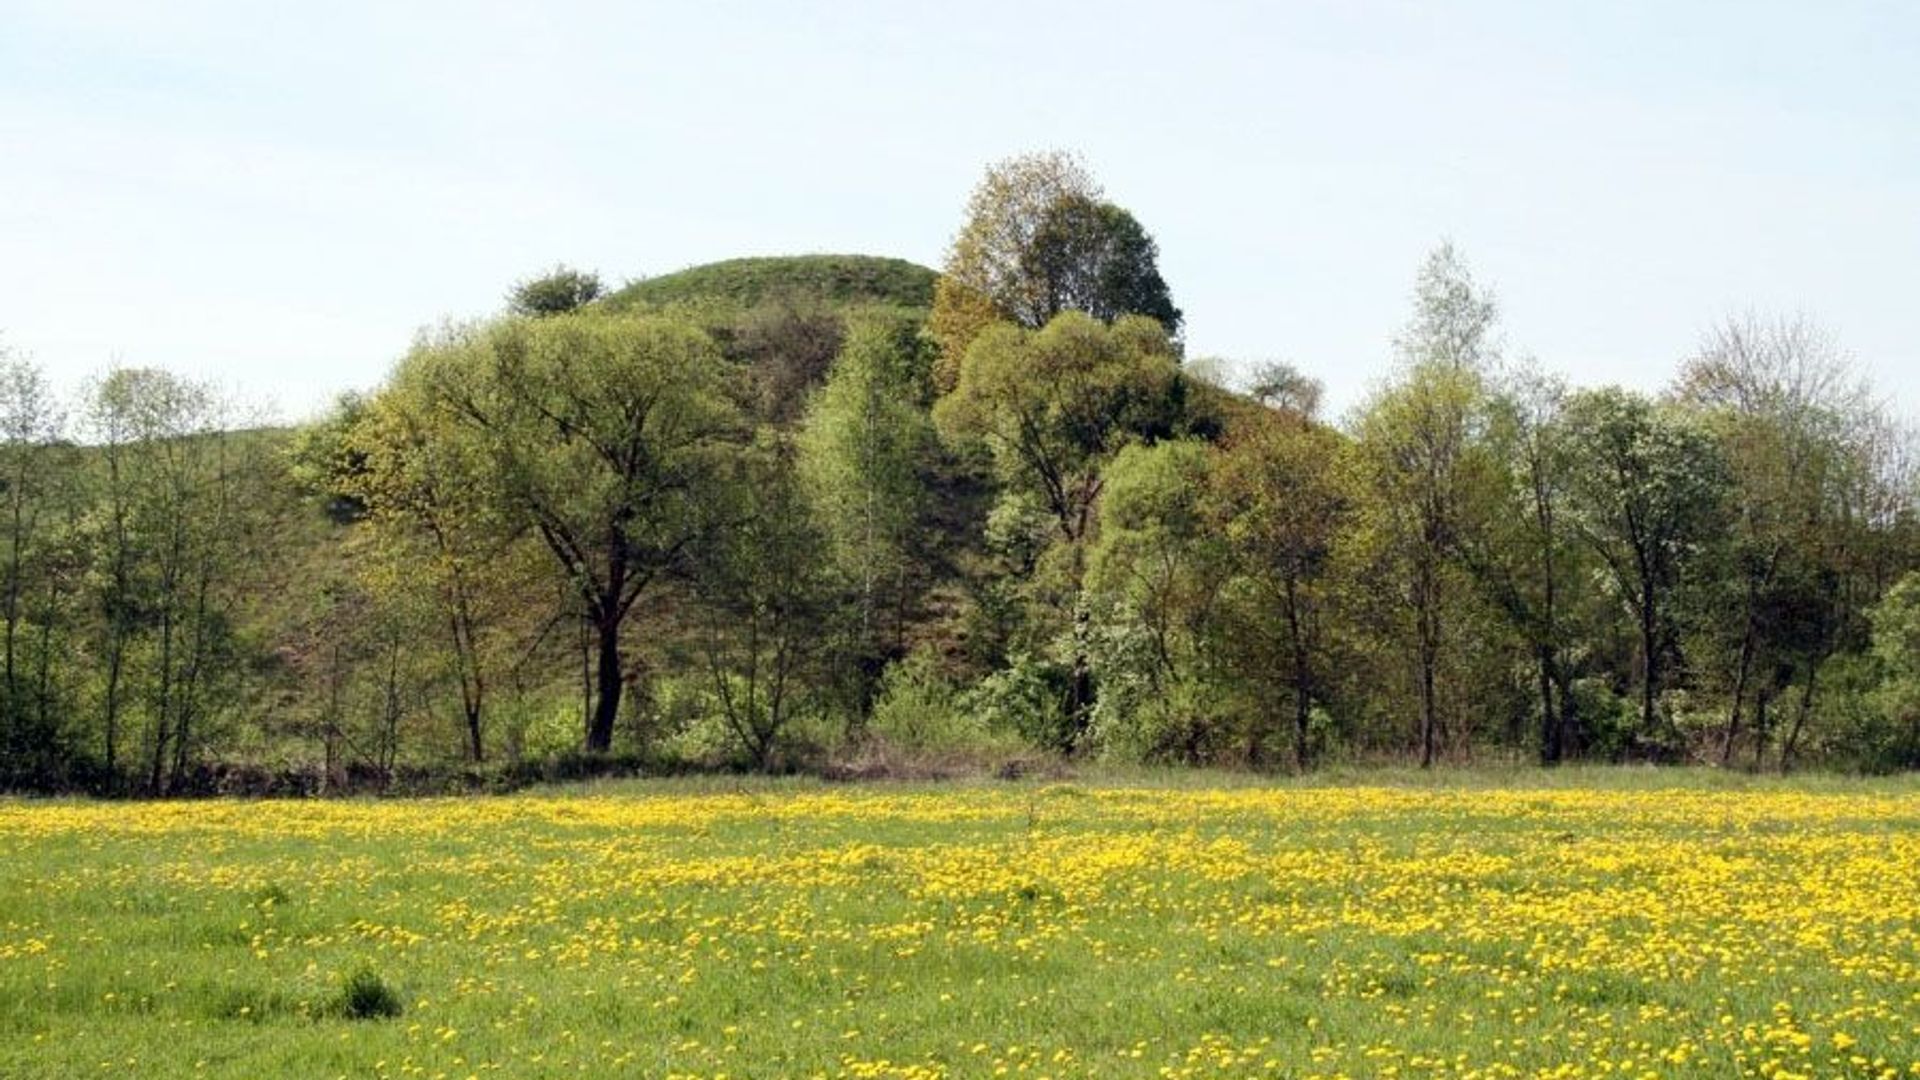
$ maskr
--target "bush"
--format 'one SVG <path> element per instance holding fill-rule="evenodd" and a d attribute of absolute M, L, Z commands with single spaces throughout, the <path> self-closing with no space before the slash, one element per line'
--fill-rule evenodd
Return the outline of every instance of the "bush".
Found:
<path fill-rule="evenodd" d="M 397 1017 L 405 1010 L 399 996 L 371 967 L 361 966 L 343 978 L 341 986 L 332 1003 L 332 1012 L 349 1019 L 383 1019 Z"/>
<path fill-rule="evenodd" d="M 997 737 L 981 713 L 965 706 L 962 696 L 940 668 L 938 657 L 923 649 L 888 667 L 882 676 L 880 692 L 867 725 L 867 731 L 893 747 L 925 751 L 946 751 L 976 749 L 998 749 L 1009 740 L 1003 735 Z"/>
<path fill-rule="evenodd" d="M 1587 677 L 1573 680 L 1571 705 L 1576 726 L 1573 733 L 1574 745 L 1567 748 L 1569 755 L 1615 760 L 1627 757 L 1640 723 L 1638 704 L 1632 697 L 1618 694 L 1605 678 Z"/>
<path fill-rule="evenodd" d="M 1089 743 L 1107 759 L 1135 763 L 1205 764 L 1236 758 L 1244 761 L 1249 723 L 1246 709 L 1227 685 L 1198 676 L 1169 674 L 1159 662 L 1149 631 L 1139 619 L 1125 616 L 1097 619 L 1088 638 L 1088 654 L 1099 685 L 1087 733 Z"/>
<path fill-rule="evenodd" d="M 1070 750 L 1074 735 L 1063 705 L 1068 674 L 1061 665 L 1022 654 L 1012 657 L 1007 666 L 986 677 L 960 699 L 959 710 L 974 715 L 989 732 L 1014 733 L 1036 747 L 1052 750 Z"/>
<path fill-rule="evenodd" d="M 1200 765 L 1245 759 L 1246 727 L 1245 718 L 1222 687 L 1193 679 L 1175 679 L 1163 684 L 1155 693 L 1134 698 L 1131 708 L 1124 712 L 1096 709 L 1099 718 L 1090 734 L 1103 757 L 1122 762 Z"/>
<path fill-rule="evenodd" d="M 1836 657 L 1822 670 L 1819 693 L 1794 757 L 1801 763 L 1816 757 L 1835 765 L 1865 773 L 1884 774 L 1910 767 L 1920 756 L 1920 733 L 1901 705 L 1909 691 L 1894 680 L 1887 679 L 1877 656 Z"/>

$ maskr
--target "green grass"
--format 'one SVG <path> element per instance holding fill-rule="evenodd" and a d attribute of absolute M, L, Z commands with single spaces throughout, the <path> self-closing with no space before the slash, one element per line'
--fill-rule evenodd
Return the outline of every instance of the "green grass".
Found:
<path fill-rule="evenodd" d="M 905 260 L 870 255 L 813 255 L 736 258 L 698 266 L 632 283 L 612 293 L 603 303 L 616 310 L 637 307 L 657 308 L 698 301 L 719 301 L 746 307 L 768 301 L 813 301 L 835 306 L 876 304 L 923 310 L 931 306 L 936 272 Z"/>
<path fill-rule="evenodd" d="M 1067 782 L 837 787 L 813 781 L 688 780 L 581 785 L 517 798 L 378 802 L 0 803 L 0 1075 L 782 1076 L 1543 1075 L 1906 1075 L 1920 1053 L 1920 786 L 1910 779 L 1760 778 L 1709 772 L 1586 770 L 1361 773 L 1282 782 L 1177 772 L 1114 773 Z"/>

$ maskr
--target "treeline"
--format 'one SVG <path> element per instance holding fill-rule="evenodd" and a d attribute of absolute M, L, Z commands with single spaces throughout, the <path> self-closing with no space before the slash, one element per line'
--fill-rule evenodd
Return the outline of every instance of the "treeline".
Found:
<path fill-rule="evenodd" d="M 164 790 L 201 764 L 210 748 L 236 745 L 256 673 L 267 658 L 237 631 L 243 609 L 258 601 L 264 555 L 277 514 L 271 433 L 237 430 L 228 405 L 208 388 L 153 370 L 119 369 L 96 383 L 71 410 L 56 398 L 37 369 L 16 357 L 0 357 L 0 484 L 5 492 L 0 544 L 0 787 Z"/>
<path fill-rule="evenodd" d="M 1047 754 L 1264 768 L 1309 768 L 1328 760 L 1640 760 L 1884 770 L 1920 766 L 1920 553 L 1911 440 L 1829 338 L 1804 321 L 1730 320 L 1697 347 L 1662 394 L 1571 386 L 1501 352 L 1495 303 L 1447 246 L 1421 268 L 1393 374 L 1350 417 L 1322 418 L 1317 382 L 1281 364 L 1232 389 L 1184 352 L 1152 238 L 1069 157 L 1043 154 L 996 165 L 976 192 L 928 308 L 872 297 L 780 295 L 756 277 L 751 303 L 707 294 L 644 304 L 565 269 L 518 285 L 506 315 L 425 332 L 385 385 L 297 431 L 244 430 L 207 388 L 154 371 L 115 371 L 64 410 L 24 360 L 0 369 L 6 515 L 0 786 L 151 792 L 512 780 L 563 767 L 842 767 Z"/>

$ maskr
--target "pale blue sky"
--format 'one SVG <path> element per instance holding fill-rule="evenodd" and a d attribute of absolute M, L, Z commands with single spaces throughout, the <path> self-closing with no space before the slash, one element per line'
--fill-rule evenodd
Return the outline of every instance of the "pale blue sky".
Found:
<path fill-rule="evenodd" d="M 1502 298 L 1506 342 L 1583 381 L 1659 387 L 1709 323 L 1741 309 L 1801 311 L 1825 323 L 1906 409 L 1920 405 L 1920 4 L 1887 2 L 1515 2 L 962 3 L 172 3 L 0 0 L 0 335 L 72 386 L 116 360 L 209 376 L 299 417 L 343 389 L 375 385 L 421 324 L 494 310 L 511 280 L 562 260 L 615 281 L 739 254 L 844 251 L 898 255 L 936 266 L 983 165 L 1030 148 L 1071 147 L 1157 237 L 1195 355 L 1289 359 L 1326 381 L 1339 408 L 1387 371 L 1417 263 L 1446 236 Z"/>

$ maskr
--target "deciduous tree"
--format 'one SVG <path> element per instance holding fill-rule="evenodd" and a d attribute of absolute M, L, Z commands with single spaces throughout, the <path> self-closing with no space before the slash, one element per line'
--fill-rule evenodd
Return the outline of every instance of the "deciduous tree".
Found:
<path fill-rule="evenodd" d="M 974 340 L 993 322 L 1003 320 L 1037 330 L 1064 311 L 1079 310 L 1109 322 L 1128 313 L 1156 318 L 1170 336 L 1178 333 L 1181 316 L 1157 267 L 1158 247 L 1129 212 L 1104 200 L 1099 186 L 1076 157 L 1057 151 L 1016 157 L 991 166 L 969 200 L 964 224 L 954 241 L 937 286 L 928 328 L 942 349 L 935 373 L 940 390 L 949 389 L 957 379 L 959 363 Z"/>
<path fill-rule="evenodd" d="M 740 420 L 726 396 L 719 353 L 705 333 L 663 317 L 616 317 L 583 312 L 536 319 L 517 319 L 457 333 L 449 340 L 424 346 L 408 361 L 487 462 L 490 486 L 504 519 L 534 532 L 552 557 L 554 566 L 577 596 L 594 638 L 594 700 L 583 742 L 590 753 L 610 750 L 623 690 L 623 632 L 629 615 L 650 586 L 714 526 L 709 486 Z"/>
<path fill-rule="evenodd" d="M 1632 615 L 1637 629 L 1641 664 L 1641 738 L 1656 737 L 1665 661 L 1679 642 L 1674 602 L 1677 591 L 1692 580 L 1707 544 L 1722 534 L 1726 467 L 1711 435 L 1687 413 L 1624 390 L 1607 388 L 1574 393 L 1566 406 L 1568 446 L 1575 466 L 1570 475 L 1571 522 L 1605 567 L 1621 602 Z"/>

